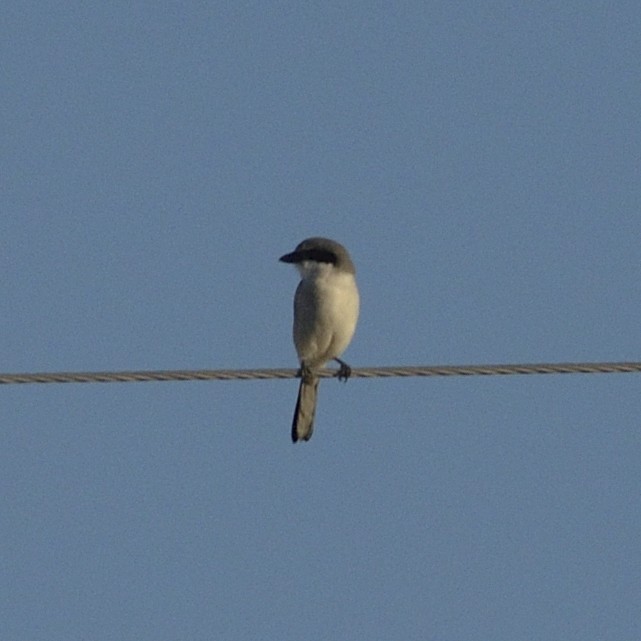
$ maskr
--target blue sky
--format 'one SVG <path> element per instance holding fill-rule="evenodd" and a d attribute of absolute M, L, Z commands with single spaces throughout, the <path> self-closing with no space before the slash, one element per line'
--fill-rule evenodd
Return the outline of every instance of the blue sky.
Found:
<path fill-rule="evenodd" d="M 453 3 L 8 2 L 3 9 L 0 258 L 2 262 L 2 372 L 204 368 L 294 367 L 290 307 L 298 275 L 276 260 L 307 236 L 326 235 L 347 245 L 356 264 L 362 301 L 360 325 L 345 358 L 352 366 L 565 361 L 641 360 L 641 129 L 640 8 L 633 2 L 463 2 Z M 635 640 L 641 638 L 640 377 L 619 375 L 363 380 L 322 382 L 314 438 L 294 447 L 288 437 L 297 384 L 291 381 L 7 386 L 0 390 L 0 638 L 30 640 L 200 639 Z"/>

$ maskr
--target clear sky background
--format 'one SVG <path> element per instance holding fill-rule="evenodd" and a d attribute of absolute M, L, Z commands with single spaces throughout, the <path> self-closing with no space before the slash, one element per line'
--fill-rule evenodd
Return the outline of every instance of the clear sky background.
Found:
<path fill-rule="evenodd" d="M 345 358 L 352 366 L 567 361 L 641 360 L 641 9 L 638 2 L 463 2 L 4 2 L 1 25 L 0 372 L 281 367 L 297 366 L 290 330 L 296 271 L 276 260 L 307 236 L 326 235 L 347 245 L 356 263 L 362 298 L 360 325 Z M 293 446 L 289 433 L 298 382 L 278 381 L 5 386 L 0 391 L 0 638 L 7 641 L 142 640 L 353 640 L 639 641 L 641 630 L 641 374 L 608 375 L 323 381 L 313 440 Z"/>

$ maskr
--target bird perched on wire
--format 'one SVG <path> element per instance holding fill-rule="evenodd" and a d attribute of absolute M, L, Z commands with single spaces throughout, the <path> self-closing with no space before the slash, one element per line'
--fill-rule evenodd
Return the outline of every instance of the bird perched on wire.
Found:
<path fill-rule="evenodd" d="M 340 380 L 347 380 L 351 372 L 350 367 L 339 358 L 352 339 L 359 315 L 359 295 L 355 278 L 355 267 L 346 249 L 340 244 L 327 238 L 313 237 L 303 241 L 290 253 L 280 257 L 280 261 L 294 264 L 302 277 L 295 293 L 293 335 L 295 347 L 299 358 L 301 380 L 291 433 L 293 442 L 309 440 L 312 436 L 319 381 L 313 370 L 323 367 L 329 360 L 335 360 L 340 366 L 337 375 Z"/>

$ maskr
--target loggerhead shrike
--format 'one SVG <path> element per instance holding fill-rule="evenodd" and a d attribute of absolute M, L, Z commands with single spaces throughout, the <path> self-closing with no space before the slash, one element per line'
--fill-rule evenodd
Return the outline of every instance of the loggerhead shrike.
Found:
<path fill-rule="evenodd" d="M 315 237 L 302 241 L 292 252 L 281 257 L 280 261 L 294 264 L 301 275 L 301 280 L 295 293 L 293 335 L 295 347 L 299 358 L 301 380 L 292 427 L 292 442 L 310 439 L 312 435 L 319 379 L 314 373 L 314 369 L 321 368 L 331 359 L 341 364 L 338 373 L 339 380 L 346 380 L 351 372 L 349 366 L 339 358 L 350 342 L 354 333 L 359 313 L 359 295 L 355 278 L 355 268 L 347 251 L 342 245 L 330 239 Z"/>

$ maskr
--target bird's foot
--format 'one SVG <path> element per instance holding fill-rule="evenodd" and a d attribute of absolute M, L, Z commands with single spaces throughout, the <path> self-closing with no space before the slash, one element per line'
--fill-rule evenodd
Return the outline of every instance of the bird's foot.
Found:
<path fill-rule="evenodd" d="M 338 381 L 346 382 L 351 375 L 352 370 L 350 366 L 346 363 L 340 359 L 336 358 L 334 359 L 340 366 L 335 376 L 340 380 Z"/>
<path fill-rule="evenodd" d="M 315 377 L 310 367 L 309 367 L 303 362 L 297 373 L 297 377 L 299 377 L 306 383 L 312 383 Z"/>

